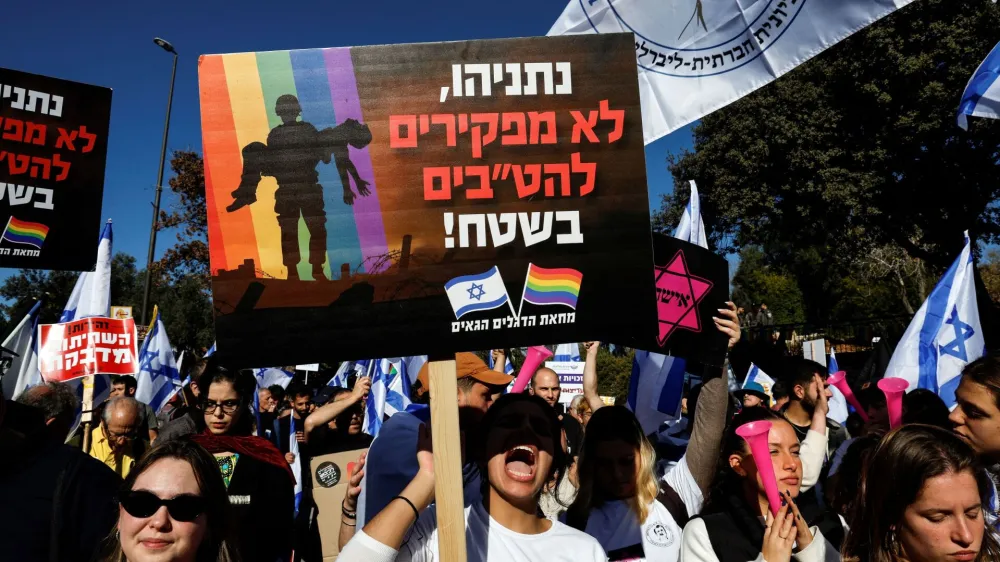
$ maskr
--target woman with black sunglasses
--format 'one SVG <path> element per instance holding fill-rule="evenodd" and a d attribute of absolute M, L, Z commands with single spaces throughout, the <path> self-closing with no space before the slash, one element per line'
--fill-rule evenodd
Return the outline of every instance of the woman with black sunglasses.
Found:
<path fill-rule="evenodd" d="M 252 434 L 253 424 L 252 397 L 256 390 L 256 382 L 252 375 L 234 372 L 210 363 L 197 383 L 202 392 L 200 406 L 203 414 L 199 419 L 203 429 L 191 438 L 214 455 L 228 492 L 239 534 L 239 555 L 244 562 L 264 562 L 287 561 L 291 558 L 294 505 L 294 477 L 283 455 L 271 442 Z"/>
<path fill-rule="evenodd" d="M 224 484 L 212 456 L 200 446 L 186 441 L 174 441 L 154 449 L 143 457 L 124 482 L 120 496 L 120 515 L 116 531 L 106 542 L 100 562 L 231 562 L 236 560 L 230 532 L 230 507 Z"/>

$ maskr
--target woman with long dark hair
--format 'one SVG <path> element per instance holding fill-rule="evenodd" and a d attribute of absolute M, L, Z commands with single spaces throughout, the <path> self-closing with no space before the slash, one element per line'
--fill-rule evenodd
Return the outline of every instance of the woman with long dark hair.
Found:
<path fill-rule="evenodd" d="M 992 489 L 989 477 L 969 445 L 950 431 L 931 426 L 906 425 L 889 433 L 876 448 L 863 474 L 860 490 L 850 521 L 851 527 L 843 547 L 844 560 L 854 562 L 983 562 L 1000 560 L 1000 546 L 994 533 L 987 526 L 985 514 L 988 510 Z"/>
<path fill-rule="evenodd" d="M 106 542 L 100 562 L 235 562 L 239 560 L 231 536 L 231 509 L 224 484 L 212 456 L 200 446 L 186 441 L 172 441 L 145 454 L 124 481 L 120 497 L 119 522 L 114 533 Z"/>
<path fill-rule="evenodd" d="M 681 559 L 687 562 L 743 562 L 755 560 L 770 562 L 787 562 L 793 558 L 799 562 L 816 562 L 839 560 L 839 552 L 827 542 L 818 527 L 810 528 L 794 503 L 800 492 L 802 479 L 802 464 L 799 457 L 800 443 L 790 423 L 767 408 L 753 407 L 744 409 L 732 419 L 724 440 L 720 470 L 702 514 L 688 523 L 683 532 Z M 776 516 L 772 515 L 763 483 L 754 458 L 744 439 L 736 434 L 736 429 L 746 423 L 764 420 L 771 422 L 768 440 L 772 466 L 761 468 L 773 470 L 782 504 Z M 839 530 L 839 521 L 833 520 Z"/>
<path fill-rule="evenodd" d="M 483 475 L 483 500 L 465 508 L 466 544 L 469 561 L 493 562 L 525 560 L 545 560 L 549 562 L 604 562 L 607 557 L 596 540 L 557 521 L 548 520 L 538 513 L 538 499 L 543 486 L 567 462 L 559 441 L 562 425 L 553 408 L 540 397 L 524 394 L 508 394 L 500 397 L 488 410 L 480 425 L 480 434 L 465 440 Z M 434 470 L 429 428 L 422 426 L 417 455 L 420 469 L 408 486 L 356 534 L 340 554 L 339 559 L 347 561 L 386 562 L 394 560 L 438 560 L 438 532 L 435 508 L 430 506 L 434 495 Z"/>
<path fill-rule="evenodd" d="M 239 547 L 241 558 L 247 562 L 270 562 L 289 560 L 291 555 L 294 506 L 294 477 L 283 455 L 270 441 L 252 434 L 253 425 L 252 398 L 257 388 L 253 376 L 232 371 L 210 363 L 198 382 L 201 393 L 200 407 L 202 412 L 201 423 L 202 429 L 191 438 L 214 455 L 234 508 L 234 520 L 239 530 Z"/>
<path fill-rule="evenodd" d="M 597 342 L 589 344 L 584 376 L 584 393 L 593 412 L 586 429 L 578 470 L 579 491 L 566 514 L 567 524 L 596 538 L 612 560 L 646 560 L 658 562 L 676 562 L 680 558 L 680 531 L 689 518 L 700 511 L 704 495 L 713 480 L 729 402 L 727 381 L 721 368 L 706 367 L 703 386 L 692 419 L 693 426 L 687 451 L 662 479 L 657 479 L 655 451 L 635 415 L 623 406 L 604 406 L 597 394 L 596 368 Z M 715 319 L 715 328 L 728 336 L 730 349 L 739 341 L 740 331 L 735 304 L 728 303 Z"/>

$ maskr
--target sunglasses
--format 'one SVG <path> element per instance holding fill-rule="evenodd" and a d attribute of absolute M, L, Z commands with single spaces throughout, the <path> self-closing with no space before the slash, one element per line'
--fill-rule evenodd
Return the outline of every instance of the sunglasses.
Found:
<path fill-rule="evenodd" d="M 192 522 L 206 510 L 206 503 L 203 497 L 187 494 L 178 495 L 173 498 L 165 500 L 148 491 L 130 491 L 121 495 L 119 499 L 121 505 L 128 514 L 137 518 L 147 518 L 153 516 L 161 506 L 166 506 L 170 517 L 178 522 Z"/>

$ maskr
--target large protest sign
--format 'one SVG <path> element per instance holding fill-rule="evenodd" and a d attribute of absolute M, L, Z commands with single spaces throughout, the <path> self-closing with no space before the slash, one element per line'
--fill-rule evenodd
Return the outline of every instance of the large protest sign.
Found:
<path fill-rule="evenodd" d="M 47 381 L 65 381 L 95 374 L 132 375 L 139 371 L 135 324 L 133 319 L 117 319 L 93 317 L 59 324 L 43 324 L 39 326 L 39 366 L 43 379 Z"/>
<path fill-rule="evenodd" d="M 423 354 L 605 338 L 630 346 L 655 330 L 654 293 L 647 276 L 652 259 L 636 68 L 630 35 L 496 40 L 215 55 L 200 58 L 200 83 L 210 246 L 218 351 L 226 359 L 248 365 Z"/>
<path fill-rule="evenodd" d="M 110 89 L 0 68 L 0 224 L 0 267 L 93 271 L 97 257 L 97 249 L 92 241 L 100 237 L 102 200 L 112 93 Z"/>
<path fill-rule="evenodd" d="M 654 234 L 654 281 L 658 328 L 654 340 L 641 348 L 712 365 L 722 365 L 726 355 L 727 337 L 717 330 L 712 319 L 729 299 L 728 264 L 725 259 L 697 245 L 664 234 Z"/>

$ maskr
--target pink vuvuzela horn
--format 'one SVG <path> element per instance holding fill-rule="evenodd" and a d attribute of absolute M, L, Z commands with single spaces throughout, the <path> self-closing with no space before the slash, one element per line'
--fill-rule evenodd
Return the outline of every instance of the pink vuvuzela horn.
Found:
<path fill-rule="evenodd" d="M 763 420 L 744 424 L 736 429 L 736 434 L 744 439 L 749 445 L 754 462 L 761 477 L 772 515 L 776 516 L 781 506 L 781 502 L 773 467 L 768 442 L 768 434 L 772 426 L 770 421 Z"/>
<path fill-rule="evenodd" d="M 895 429 L 902 424 L 902 401 L 909 384 L 906 380 L 893 377 L 879 380 L 877 384 L 878 388 L 883 391 L 886 397 L 890 426 L 891 429 Z"/>
<path fill-rule="evenodd" d="M 829 384 L 837 388 L 843 395 L 863 420 L 865 422 L 869 421 L 866 410 L 861 405 L 855 396 L 846 379 L 846 371 L 838 371 L 830 375 L 827 380 Z"/>
<path fill-rule="evenodd" d="M 528 349 L 527 355 L 518 374 L 511 392 L 514 393 L 520 393 L 526 388 L 531 378 L 545 360 L 553 356 L 553 353 L 543 346 L 533 346 Z"/>

